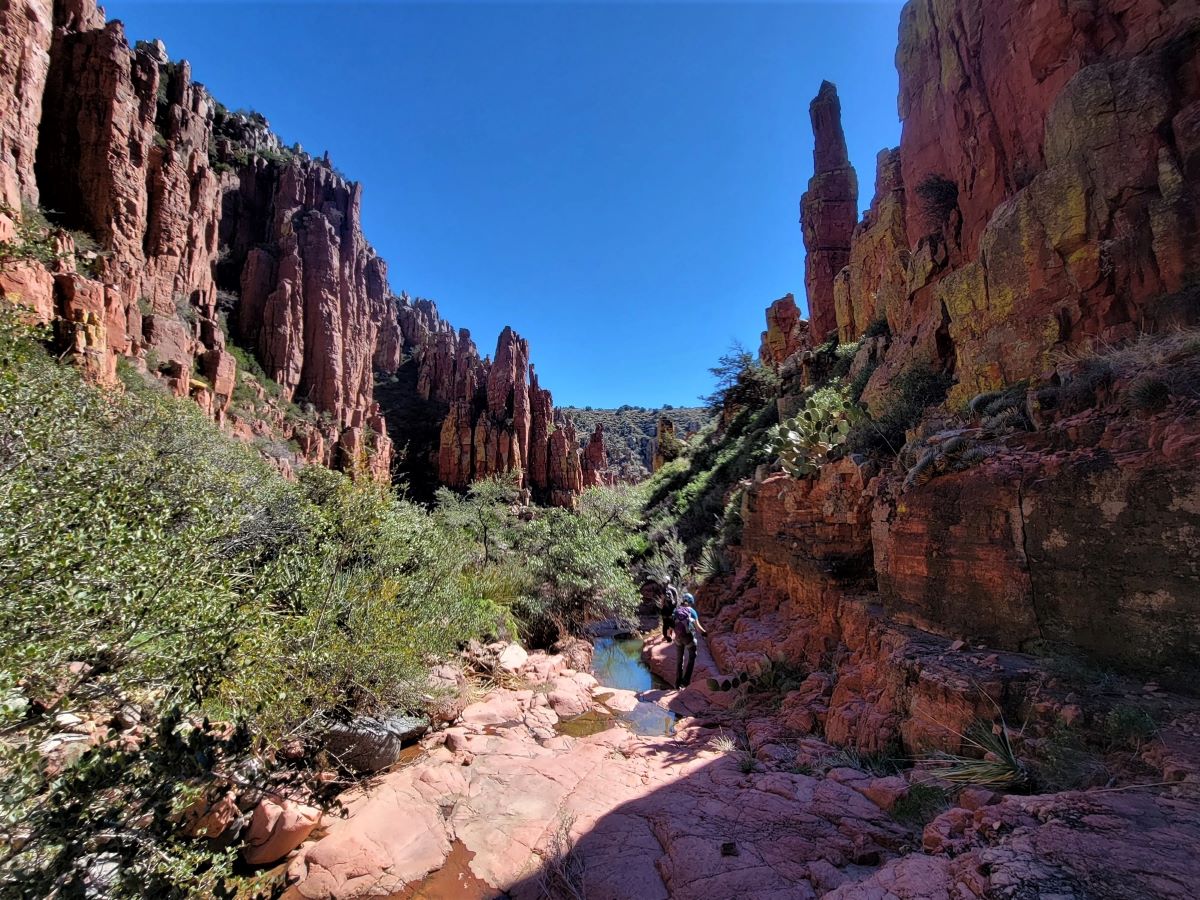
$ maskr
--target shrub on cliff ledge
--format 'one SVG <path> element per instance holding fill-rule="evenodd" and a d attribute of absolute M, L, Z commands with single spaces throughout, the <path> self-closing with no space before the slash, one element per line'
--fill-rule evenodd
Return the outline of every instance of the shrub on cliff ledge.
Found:
<path fill-rule="evenodd" d="M 907 431 L 915 425 L 928 407 L 944 400 L 953 380 L 947 373 L 935 373 L 927 368 L 918 366 L 907 370 L 894 381 L 880 411 L 862 420 L 852 428 L 847 440 L 847 447 L 852 452 L 896 455 L 905 444 Z"/>
<path fill-rule="evenodd" d="M 757 409 L 776 396 L 779 388 L 779 375 L 736 341 L 709 371 L 716 380 L 714 391 L 702 399 L 713 413 L 750 407 Z"/>

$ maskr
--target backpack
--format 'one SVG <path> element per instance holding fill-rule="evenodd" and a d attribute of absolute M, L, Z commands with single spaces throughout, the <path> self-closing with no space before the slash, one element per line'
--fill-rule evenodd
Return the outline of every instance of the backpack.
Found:
<path fill-rule="evenodd" d="M 690 608 L 682 606 L 678 606 L 674 613 L 674 629 L 677 634 L 685 633 L 690 636 L 694 635 L 695 619 Z"/>

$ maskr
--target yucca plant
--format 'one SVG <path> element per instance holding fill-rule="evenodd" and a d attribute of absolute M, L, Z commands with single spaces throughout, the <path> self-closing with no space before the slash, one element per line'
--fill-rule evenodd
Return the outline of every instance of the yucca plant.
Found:
<path fill-rule="evenodd" d="M 825 388 L 809 396 L 803 409 L 795 416 L 772 428 L 768 434 L 771 449 L 778 458 L 784 470 L 796 478 L 803 478 L 817 471 L 828 458 L 830 452 L 845 443 L 853 425 L 862 417 L 862 410 L 847 399 L 841 391 L 835 388 Z"/>
<path fill-rule="evenodd" d="M 975 749 L 982 754 L 982 759 L 954 754 L 938 754 L 934 758 L 937 764 L 935 771 L 938 776 L 952 782 L 973 785 L 995 789 L 1014 789 L 1028 784 L 1030 778 L 1028 769 L 1016 754 L 1007 724 L 1002 721 L 998 724 L 976 723 L 962 737 L 965 745 Z"/>

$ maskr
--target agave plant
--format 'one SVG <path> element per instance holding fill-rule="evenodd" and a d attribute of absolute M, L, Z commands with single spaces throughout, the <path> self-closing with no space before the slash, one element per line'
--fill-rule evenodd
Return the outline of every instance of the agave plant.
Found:
<path fill-rule="evenodd" d="M 997 724 L 977 723 L 963 735 L 964 744 L 982 755 L 982 759 L 952 754 L 938 754 L 934 758 L 937 764 L 933 771 L 940 777 L 952 782 L 981 786 L 997 790 L 1018 788 L 1028 783 L 1030 778 L 1028 769 L 1015 750 L 1007 724 L 1002 721 Z"/>
<path fill-rule="evenodd" d="M 796 478 L 803 478 L 817 471 L 828 458 L 830 452 L 845 443 L 853 425 L 862 416 L 862 410 L 837 390 L 831 388 L 816 392 L 808 397 L 804 408 L 796 416 L 777 425 L 768 434 L 771 449 L 778 458 L 784 470 Z"/>

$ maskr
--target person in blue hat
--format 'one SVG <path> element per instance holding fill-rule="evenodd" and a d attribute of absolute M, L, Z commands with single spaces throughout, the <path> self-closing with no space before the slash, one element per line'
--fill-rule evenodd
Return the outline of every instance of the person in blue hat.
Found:
<path fill-rule="evenodd" d="M 700 622 L 698 614 L 694 608 L 695 598 L 691 593 L 685 593 L 675 611 L 673 632 L 677 655 L 676 678 L 676 688 L 681 689 L 687 686 L 691 680 L 697 649 L 696 634 L 708 634 Z"/>

